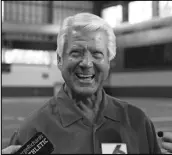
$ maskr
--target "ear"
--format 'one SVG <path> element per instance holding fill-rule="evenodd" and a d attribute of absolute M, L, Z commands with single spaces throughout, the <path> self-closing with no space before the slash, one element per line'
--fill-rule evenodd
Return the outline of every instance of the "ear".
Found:
<path fill-rule="evenodd" d="M 59 55 L 58 53 L 57 55 L 57 64 L 59 69 L 61 70 L 62 68 L 62 59 Z"/>

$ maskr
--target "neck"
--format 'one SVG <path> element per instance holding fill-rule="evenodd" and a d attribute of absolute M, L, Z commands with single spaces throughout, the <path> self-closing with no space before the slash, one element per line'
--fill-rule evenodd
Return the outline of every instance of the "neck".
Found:
<path fill-rule="evenodd" d="M 102 87 L 101 87 L 93 94 L 89 96 L 82 96 L 75 93 L 65 84 L 64 89 L 68 96 L 73 100 L 74 100 L 77 105 L 83 104 L 89 108 L 94 109 L 98 109 L 99 106 L 102 99 Z"/>

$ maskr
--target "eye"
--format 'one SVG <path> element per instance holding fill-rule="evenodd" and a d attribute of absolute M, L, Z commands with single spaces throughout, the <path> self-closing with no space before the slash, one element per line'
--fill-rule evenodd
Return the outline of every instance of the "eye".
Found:
<path fill-rule="evenodd" d="M 81 55 L 81 51 L 79 50 L 72 50 L 70 53 L 71 56 L 76 57 L 80 56 Z"/>
<path fill-rule="evenodd" d="M 93 55 L 97 58 L 101 58 L 105 55 L 100 51 L 93 51 Z"/>

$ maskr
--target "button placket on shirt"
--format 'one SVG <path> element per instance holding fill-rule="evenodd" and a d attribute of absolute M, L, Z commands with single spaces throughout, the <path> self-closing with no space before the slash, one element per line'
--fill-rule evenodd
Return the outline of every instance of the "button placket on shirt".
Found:
<path fill-rule="evenodd" d="M 96 123 L 98 124 L 93 124 L 86 118 L 85 117 L 82 121 L 84 125 L 90 128 L 90 130 L 92 133 L 91 142 L 92 140 L 92 148 L 93 152 L 92 153 L 94 154 L 99 152 L 99 149 L 97 147 L 98 144 L 96 142 L 96 131 L 104 124 L 106 119 L 103 117 L 102 119 L 98 119 L 100 120 Z"/>
<path fill-rule="evenodd" d="M 92 136 L 93 140 L 93 152 L 95 155 L 96 151 L 96 144 L 95 135 L 96 129 L 96 125 L 93 125 L 92 129 L 93 133 L 93 138 Z"/>
<path fill-rule="evenodd" d="M 90 127 L 92 134 L 92 143 L 93 141 L 92 145 L 93 143 L 92 149 L 93 147 L 92 151 L 93 149 L 93 154 L 98 153 L 100 153 L 100 150 L 98 150 L 102 148 L 96 147 L 99 145 L 96 143 L 100 143 L 96 141 L 96 133 L 99 128 L 105 123 L 106 119 L 103 117 L 104 118 L 100 120 L 99 119 L 98 124 L 90 124 L 92 123 L 87 120 L 88 119 L 83 119 L 83 124 L 89 127 Z"/>

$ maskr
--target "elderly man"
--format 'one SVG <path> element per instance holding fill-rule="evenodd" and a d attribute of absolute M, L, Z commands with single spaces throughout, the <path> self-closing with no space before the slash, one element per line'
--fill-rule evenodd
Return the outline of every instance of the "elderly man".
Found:
<path fill-rule="evenodd" d="M 156 136 L 154 126 L 150 119 L 140 109 L 114 97 L 107 95 L 103 89 L 103 83 L 107 78 L 109 73 L 110 61 L 116 56 L 116 44 L 114 32 L 104 20 L 97 16 L 89 13 L 80 13 L 66 19 L 63 24 L 57 40 L 58 48 L 57 50 L 58 66 L 61 72 L 65 82 L 56 96 L 51 98 L 43 107 L 28 118 L 18 131 L 16 131 L 12 137 L 9 145 L 12 145 L 3 150 L 3 153 L 13 153 L 22 145 L 28 141 L 35 133 L 40 132 L 44 133 L 48 139 L 52 142 L 54 149 L 53 153 L 87 153 L 91 154 L 100 153 L 105 153 L 105 144 L 114 147 L 111 153 L 115 153 L 117 144 L 118 143 L 126 147 L 119 149 L 117 153 L 134 153 L 138 154 L 145 153 L 150 153 L 152 154 L 161 153 Z"/>

